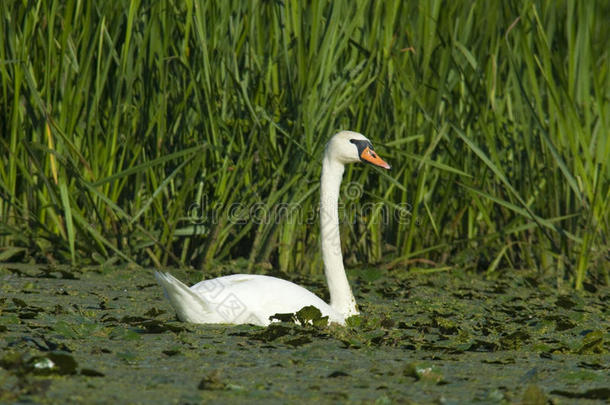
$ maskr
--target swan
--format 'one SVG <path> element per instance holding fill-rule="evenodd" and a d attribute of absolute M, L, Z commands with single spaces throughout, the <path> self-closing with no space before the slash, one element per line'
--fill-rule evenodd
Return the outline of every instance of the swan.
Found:
<path fill-rule="evenodd" d="M 201 281 L 190 288 L 168 273 L 155 272 L 155 276 L 179 319 L 185 322 L 200 323 L 251 324 L 266 326 L 270 324 L 270 317 L 279 313 L 294 313 L 306 306 L 313 306 L 319 309 L 323 316 L 328 316 L 328 321 L 343 325 L 348 317 L 359 313 L 345 272 L 342 258 L 339 227 L 338 202 L 341 183 L 345 164 L 362 161 L 388 170 L 391 166 L 376 154 L 370 141 L 360 133 L 349 131 L 341 131 L 333 136 L 326 145 L 322 163 L 320 195 L 320 224 L 322 255 L 325 273 L 330 294 L 330 305 L 306 289 L 294 283 L 274 277 L 262 275 L 237 274 Z"/>

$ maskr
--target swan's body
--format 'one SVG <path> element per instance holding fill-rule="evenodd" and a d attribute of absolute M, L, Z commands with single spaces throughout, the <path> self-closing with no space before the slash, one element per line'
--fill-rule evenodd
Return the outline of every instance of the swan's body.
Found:
<path fill-rule="evenodd" d="M 171 275 L 156 273 L 157 279 L 164 288 L 168 297 L 180 320 L 193 323 L 219 323 L 268 325 L 270 316 L 280 313 L 294 313 L 306 306 L 312 305 L 318 308 L 324 316 L 328 316 L 330 322 L 344 323 L 344 317 L 321 299 L 306 289 L 296 284 L 279 278 L 261 275 L 236 274 L 203 281 L 196 284 L 189 288 Z"/>
<path fill-rule="evenodd" d="M 219 323 L 269 325 L 271 316 L 280 313 L 294 313 L 306 306 L 314 306 L 332 322 L 344 324 L 347 317 L 358 314 L 356 303 L 346 276 L 342 259 L 338 215 L 339 192 L 345 164 L 363 161 L 388 169 L 389 165 L 376 155 L 369 140 L 359 133 L 344 131 L 335 135 L 327 144 L 323 160 L 320 195 L 320 220 L 323 261 L 330 294 L 330 305 L 325 302 L 313 293 L 298 285 L 285 280 L 269 276 L 241 274 L 226 276 L 199 282 L 190 288 L 169 274 L 156 272 L 155 275 L 180 320 L 193 323 Z"/>

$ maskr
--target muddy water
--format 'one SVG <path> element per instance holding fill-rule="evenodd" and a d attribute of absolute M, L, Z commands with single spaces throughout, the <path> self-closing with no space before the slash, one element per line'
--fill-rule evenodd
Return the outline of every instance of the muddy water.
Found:
<path fill-rule="evenodd" d="M 303 403 L 448 403 L 607 403 L 610 393 L 609 289 L 590 286 L 581 294 L 557 287 L 557 281 L 520 271 L 491 281 L 473 274 L 443 273 L 416 276 L 405 271 L 351 270 L 350 276 L 363 316 L 351 320 L 349 327 L 299 326 L 283 321 L 265 329 L 253 326 L 193 325 L 177 322 L 149 270 L 129 269 L 77 269 L 1 264 L 0 275 L 0 403 L 23 402 L 46 403 L 221 403 L 228 402 Z M 297 281 L 324 297 L 324 282 L 298 279 Z M 184 280 L 189 279 L 184 271 L 172 272 Z"/>

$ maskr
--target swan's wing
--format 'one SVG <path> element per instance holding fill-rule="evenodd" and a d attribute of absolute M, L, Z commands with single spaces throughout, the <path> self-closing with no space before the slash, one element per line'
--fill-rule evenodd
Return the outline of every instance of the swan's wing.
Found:
<path fill-rule="evenodd" d="M 202 281 L 191 288 L 204 297 L 208 302 L 220 303 L 226 300 L 230 300 L 234 308 L 243 307 L 252 316 L 261 320 L 261 323 L 255 322 L 249 323 L 268 324 L 270 316 L 280 313 L 294 313 L 306 306 L 315 306 L 333 322 L 344 323 L 344 318 L 315 294 L 301 286 L 286 280 L 264 275 L 236 274 L 213 279 Z"/>

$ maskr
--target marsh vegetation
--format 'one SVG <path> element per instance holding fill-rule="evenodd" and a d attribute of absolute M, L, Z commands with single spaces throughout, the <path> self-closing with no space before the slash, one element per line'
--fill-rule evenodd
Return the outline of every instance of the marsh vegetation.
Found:
<path fill-rule="evenodd" d="M 517 277 L 510 273 L 493 280 L 474 279 L 465 272 L 418 275 L 400 270 L 385 272 L 368 268 L 351 269 L 350 274 L 362 314 L 346 326 L 301 326 L 284 321 L 265 328 L 249 325 L 197 325 L 178 322 L 149 270 L 122 269 L 74 271 L 70 269 L 5 264 L 1 268 L 0 329 L 3 344 L 0 359 L 0 402 L 71 403 L 186 403 L 247 401 L 281 403 L 311 402 L 330 403 L 516 403 L 601 403 L 609 398 L 610 347 L 607 324 L 610 299 L 608 290 L 577 293 L 572 288 L 556 289 L 551 281 L 532 271 Z M 321 278 L 304 279 L 294 280 L 323 297 L 327 288 Z M 180 277 L 188 277 L 185 271 L 173 271 Z M 218 268 L 219 275 L 229 269 Z"/>
<path fill-rule="evenodd" d="M 392 172 L 371 177 L 367 168 L 349 168 L 344 183 L 356 180 L 363 188 L 345 188 L 343 203 L 352 208 L 343 224 L 344 245 L 350 247 L 352 263 L 386 263 L 441 269 L 461 268 L 489 274 L 508 269 L 539 269 L 582 289 L 584 282 L 607 284 L 610 173 L 608 40 L 610 8 L 606 2 L 450 2 L 298 2 L 109 2 L 101 4 L 58 0 L 29 4 L 5 0 L 0 7 L 3 43 L 0 49 L 0 153 L 5 164 L 0 166 L 1 260 L 103 265 L 124 262 L 148 266 L 191 266 L 204 272 L 211 263 L 239 257 L 292 273 L 316 273 L 321 269 L 316 223 L 285 214 L 297 210 L 306 218 L 316 215 L 320 158 L 325 141 L 340 128 L 365 133 L 394 167 Z"/>

